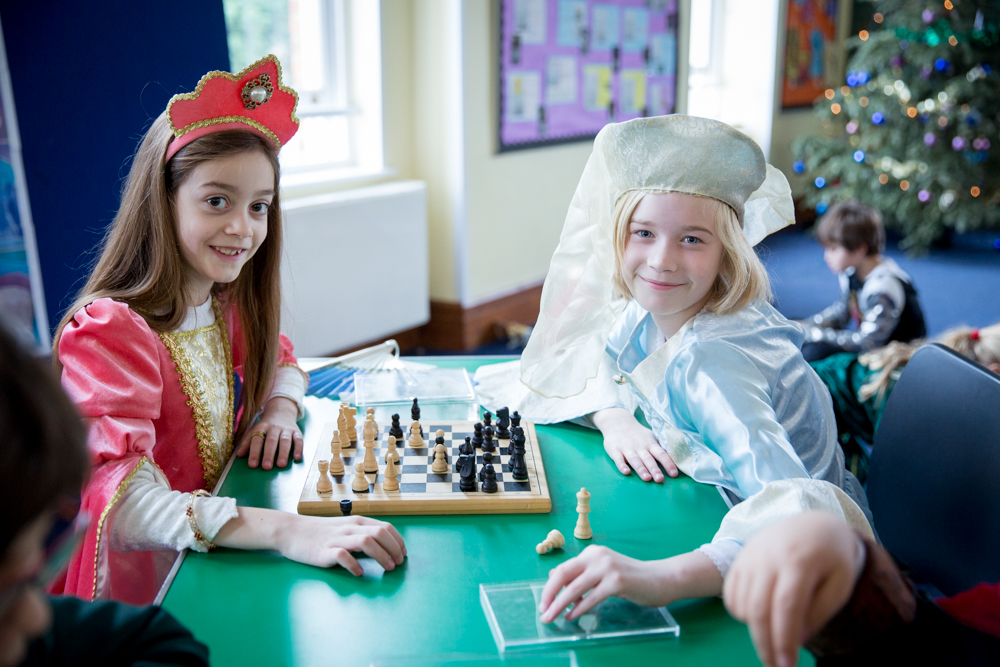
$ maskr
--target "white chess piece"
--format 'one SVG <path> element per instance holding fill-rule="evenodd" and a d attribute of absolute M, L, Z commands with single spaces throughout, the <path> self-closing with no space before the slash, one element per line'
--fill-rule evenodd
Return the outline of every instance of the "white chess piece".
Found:
<path fill-rule="evenodd" d="M 352 490 L 358 493 L 363 493 L 369 491 L 369 483 L 364 470 L 363 462 L 359 459 L 355 465 L 354 472 L 354 476 L 352 480 Z"/>
<path fill-rule="evenodd" d="M 559 548 L 565 545 L 565 539 L 559 530 L 555 530 L 550 531 L 545 540 L 537 545 L 535 549 L 538 554 L 543 554 L 556 548 Z"/>
<path fill-rule="evenodd" d="M 399 456 L 397 450 L 396 441 L 395 437 L 390 435 L 387 439 L 388 447 L 384 458 L 387 463 L 391 459 L 397 466 L 399 463 Z"/>
<path fill-rule="evenodd" d="M 449 466 L 446 460 L 446 450 L 445 446 L 441 444 L 437 444 L 434 449 L 434 460 L 432 466 L 432 472 L 440 474 L 448 473 Z"/>
<path fill-rule="evenodd" d="M 319 460 L 317 464 L 319 471 L 319 476 L 316 489 L 319 494 L 331 493 L 333 488 L 332 483 L 327 474 L 328 468 L 328 462 L 325 460 Z"/>
<path fill-rule="evenodd" d="M 332 457 L 329 464 L 329 470 L 332 475 L 343 475 L 345 472 L 344 462 L 341 456 L 341 447 L 340 432 L 335 429 L 331 443 L 331 451 Z"/>
<path fill-rule="evenodd" d="M 399 485 L 397 471 L 394 461 L 390 458 L 386 464 L 382 486 L 384 491 L 399 491 Z"/>
<path fill-rule="evenodd" d="M 421 431 L 421 425 L 417 420 L 411 423 L 410 434 L 408 443 L 411 448 L 420 448 L 424 447 L 424 442 Z"/>

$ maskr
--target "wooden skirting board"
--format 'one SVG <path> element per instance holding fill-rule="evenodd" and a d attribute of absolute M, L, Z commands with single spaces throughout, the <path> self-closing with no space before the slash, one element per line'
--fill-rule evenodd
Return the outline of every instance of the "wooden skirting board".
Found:
<path fill-rule="evenodd" d="M 498 339 L 495 324 L 513 322 L 529 325 L 536 322 L 539 312 L 542 285 L 541 284 L 468 308 L 463 308 L 459 303 L 436 301 L 430 301 L 430 321 L 423 326 L 388 335 L 348 349 L 331 352 L 330 356 L 337 356 L 373 345 L 389 338 L 395 338 L 404 352 L 413 350 L 419 347 L 456 352 L 467 352 Z"/>

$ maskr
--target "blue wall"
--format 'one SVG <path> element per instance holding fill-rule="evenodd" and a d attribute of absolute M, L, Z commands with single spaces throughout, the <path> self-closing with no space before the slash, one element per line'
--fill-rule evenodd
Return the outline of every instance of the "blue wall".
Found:
<path fill-rule="evenodd" d="M 191 91 L 206 71 L 230 69 L 222 0 L 102 0 L 98 2 L 54 2 L 50 0 L 2 0 L 0 13 L 13 87 L 32 214 L 36 232 L 49 321 L 54 328 L 86 278 L 94 257 L 93 252 L 117 210 L 121 185 L 141 135 L 174 93 Z"/>

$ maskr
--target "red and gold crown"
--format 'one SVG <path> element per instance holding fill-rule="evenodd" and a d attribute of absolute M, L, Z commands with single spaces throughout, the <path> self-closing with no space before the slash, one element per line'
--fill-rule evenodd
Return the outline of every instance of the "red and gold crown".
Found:
<path fill-rule="evenodd" d="M 166 116 L 175 137 L 168 146 L 166 160 L 170 159 L 180 148 L 200 137 L 215 132 L 233 129 L 250 130 L 256 132 L 272 143 L 275 154 L 295 134 L 299 126 L 299 120 L 295 114 L 298 98 L 297 94 L 292 88 L 281 85 L 281 67 L 275 55 L 268 55 L 235 75 L 227 72 L 213 71 L 204 75 L 193 92 L 173 96 L 166 107 Z"/>

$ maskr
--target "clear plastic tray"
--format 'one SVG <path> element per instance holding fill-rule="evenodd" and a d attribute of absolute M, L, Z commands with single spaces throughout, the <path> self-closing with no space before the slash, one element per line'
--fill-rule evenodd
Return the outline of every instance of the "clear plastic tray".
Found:
<path fill-rule="evenodd" d="M 480 600 L 498 648 L 502 652 L 510 648 L 579 641 L 598 641 L 607 639 L 668 634 L 679 636 L 680 628 L 666 607 L 646 607 L 618 598 L 609 598 L 576 620 L 567 621 L 564 613 L 551 623 L 541 623 L 538 607 L 546 580 L 502 584 L 480 585 Z"/>
<path fill-rule="evenodd" d="M 574 652 L 568 652 L 494 656 L 461 654 L 442 654 L 419 656 L 408 656 L 376 659 L 371 663 L 371 667 L 440 667 L 444 666 L 461 667 L 577 667 L 578 663 Z"/>
<path fill-rule="evenodd" d="M 355 375 L 355 402 L 362 408 L 362 412 L 369 407 L 375 408 L 375 420 L 387 420 L 392 413 L 397 413 L 409 420 L 409 412 L 414 398 L 418 399 L 423 419 L 477 420 L 478 416 L 478 405 L 470 376 L 464 368 L 454 369 L 435 369 L 424 372 L 405 370 L 383 371 L 372 373 L 358 371 Z"/>

